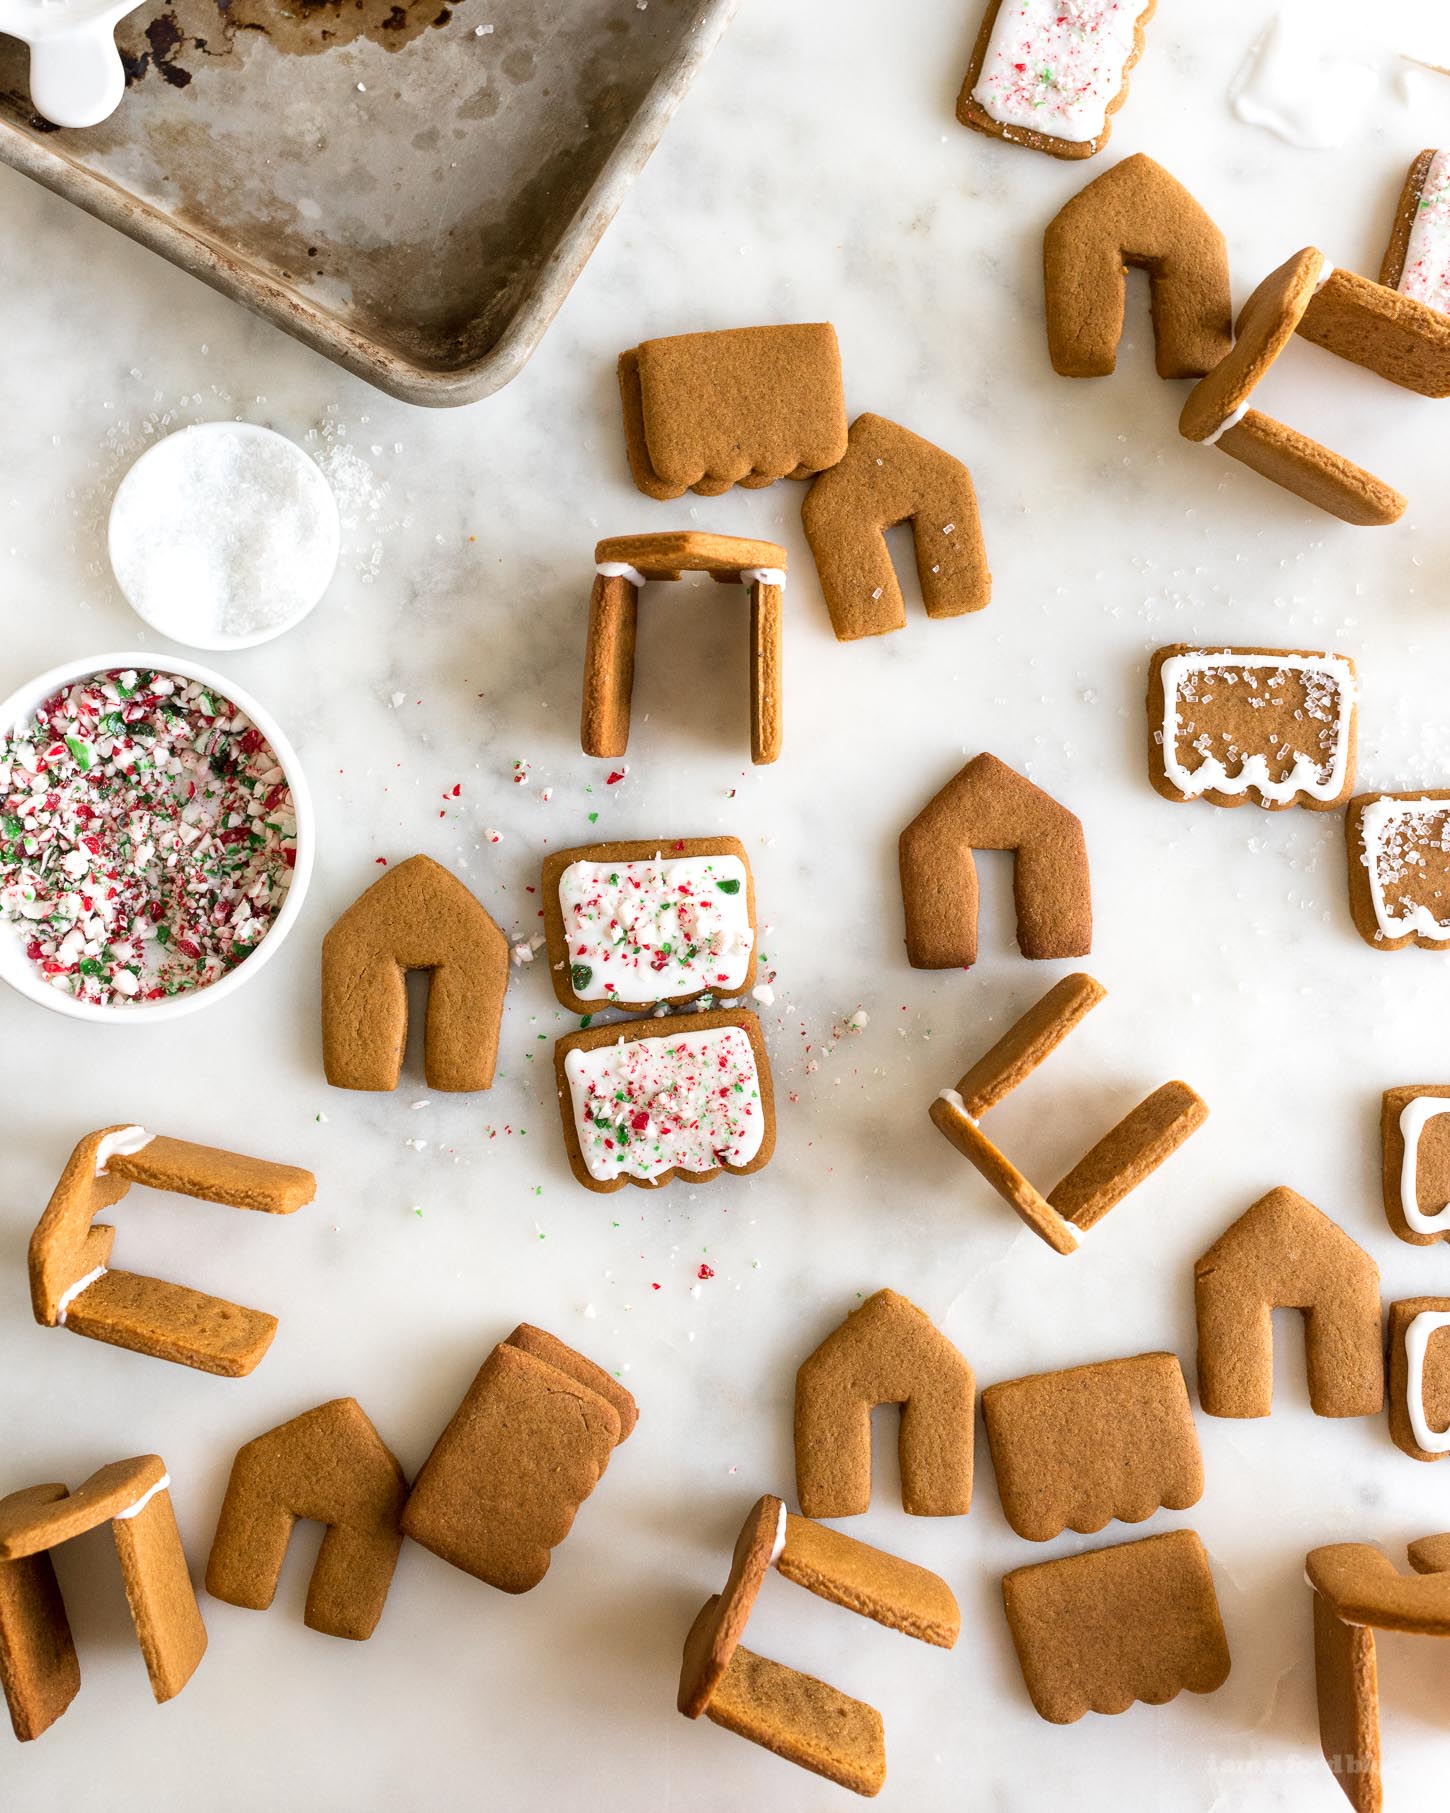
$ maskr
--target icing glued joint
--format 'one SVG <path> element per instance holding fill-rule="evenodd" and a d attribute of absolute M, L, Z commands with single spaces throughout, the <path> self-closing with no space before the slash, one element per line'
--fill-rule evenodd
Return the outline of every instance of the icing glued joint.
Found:
<path fill-rule="evenodd" d="M 645 576 L 636 568 L 624 562 L 610 561 L 596 562 L 595 571 L 600 578 L 624 578 L 637 589 L 642 588 L 646 582 Z"/>
<path fill-rule="evenodd" d="M 756 585 L 769 586 L 784 590 L 787 576 L 784 569 L 778 568 L 763 567 L 742 569 L 738 580 L 742 586 L 752 587 Z"/>
<path fill-rule="evenodd" d="M 1225 433 L 1242 422 L 1250 407 L 1250 402 L 1246 400 L 1231 412 L 1213 432 L 1205 438 L 1202 444 L 1211 446 L 1216 445 Z"/>
<path fill-rule="evenodd" d="M 171 1483 L 169 1473 L 163 1473 L 162 1477 L 149 1488 L 131 1505 L 117 1512 L 113 1521 L 129 1520 L 139 1515 L 158 1494 L 168 1490 Z"/>
<path fill-rule="evenodd" d="M 56 1310 L 56 1326 L 66 1326 L 70 1305 L 87 1289 L 106 1274 L 107 1267 L 102 1265 L 86 1275 L 66 1290 L 59 1299 Z"/>

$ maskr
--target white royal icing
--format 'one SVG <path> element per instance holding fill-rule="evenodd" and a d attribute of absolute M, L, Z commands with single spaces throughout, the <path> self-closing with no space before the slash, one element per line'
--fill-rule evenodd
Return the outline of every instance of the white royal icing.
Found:
<path fill-rule="evenodd" d="M 1426 1358 L 1431 1337 L 1440 1330 L 1450 1327 L 1450 1311 L 1423 1311 L 1414 1317 L 1405 1331 L 1405 1345 L 1407 1368 L 1406 1405 L 1415 1443 L 1424 1451 L 1437 1454 L 1450 1452 L 1450 1428 L 1439 1432 L 1430 1428 L 1424 1404 L 1424 1377 Z"/>
<path fill-rule="evenodd" d="M 1419 1205 L 1418 1172 L 1419 1145 L 1426 1124 L 1431 1118 L 1450 1113 L 1450 1098 L 1417 1096 L 1406 1103 L 1399 1116 L 1399 1127 L 1404 1141 L 1400 1183 L 1401 1208 L 1407 1225 L 1415 1232 L 1429 1234 L 1438 1233 L 1450 1228 L 1450 1203 L 1428 1215 Z"/>
<path fill-rule="evenodd" d="M 1450 313 L 1450 153 L 1439 149 L 1430 162 L 1415 207 L 1398 288 L 1399 292 L 1443 313 Z"/>
<path fill-rule="evenodd" d="M 955 1088 L 943 1088 L 938 1093 L 937 1099 L 950 1105 L 969 1120 L 973 1119 L 966 1109 L 964 1099 L 961 1093 Z"/>
<path fill-rule="evenodd" d="M 1138 22 L 1153 0 L 1001 0 L 972 97 L 996 123 L 1079 143 L 1096 138 L 1105 130 L 1108 107 L 1123 88 L 1124 70 L 1134 49 Z"/>
<path fill-rule="evenodd" d="M 95 1174 L 98 1178 L 106 1175 L 108 1163 L 112 1157 L 134 1155 L 151 1143 L 155 1136 L 139 1125 L 133 1125 L 118 1129 L 103 1136 L 97 1146 L 95 1162 Z"/>
<path fill-rule="evenodd" d="M 787 1526 L 787 1510 L 783 1501 L 779 1505 L 777 1528 L 768 1564 L 772 1566 L 778 1561 L 785 1547 Z"/>
<path fill-rule="evenodd" d="M 127 1520 L 138 1516 L 158 1494 L 169 1489 L 170 1483 L 169 1473 L 163 1473 L 162 1477 L 144 1492 L 134 1503 L 116 1513 L 113 1521 Z"/>
<path fill-rule="evenodd" d="M 1423 904 L 1401 900 L 1394 903 L 1401 911 L 1395 912 L 1386 896 L 1386 887 L 1401 879 L 1422 860 L 1411 851 L 1394 851 L 1385 843 L 1396 824 L 1419 818 L 1441 817 L 1445 822 L 1441 832 L 1440 847 L 1450 851 L 1450 799 L 1404 799 L 1389 795 L 1371 800 L 1361 818 L 1362 860 L 1366 865 L 1373 910 L 1379 934 L 1392 939 L 1414 934 L 1439 942 L 1450 940 L 1450 916 L 1443 920 Z M 1397 862 L 1399 871 L 1387 881 L 1383 868 L 1386 861 Z"/>
<path fill-rule="evenodd" d="M 1246 400 L 1228 414 L 1215 430 L 1203 439 L 1202 445 L 1216 445 L 1228 431 L 1239 424 L 1248 413 L 1251 406 L 1250 401 Z"/>
<path fill-rule="evenodd" d="M 86 1275 L 71 1286 L 62 1294 L 57 1304 L 56 1315 L 56 1326 L 66 1325 L 70 1306 L 91 1285 L 106 1274 L 107 1268 L 102 1265 Z"/>
<path fill-rule="evenodd" d="M 1161 669 L 1163 696 L 1162 755 L 1165 776 L 1176 790 L 1193 798 L 1212 790 L 1239 796 L 1254 787 L 1266 801 L 1284 802 L 1301 792 L 1313 799 L 1328 801 L 1338 797 L 1346 785 L 1350 729 L 1357 692 L 1349 661 L 1335 655 L 1255 654 L 1225 649 L 1217 651 L 1196 650 L 1166 658 Z M 1328 751 L 1317 755 L 1296 749 L 1291 770 L 1279 780 L 1271 777 L 1267 758 L 1259 751 L 1241 757 L 1232 768 L 1220 757 L 1199 749 L 1199 765 L 1187 769 L 1179 754 L 1180 727 L 1179 714 L 1185 682 L 1195 676 L 1207 677 L 1227 671 L 1288 672 L 1303 675 L 1307 695 L 1312 675 L 1326 676 L 1334 702 L 1310 694 L 1308 723 L 1325 727 L 1333 724 L 1333 741 Z M 1212 684 L 1252 686 L 1250 681 L 1220 678 Z M 1281 712 L 1269 721 L 1276 726 L 1285 721 Z M 1274 710 L 1265 692 L 1265 710 Z"/>
<path fill-rule="evenodd" d="M 757 584 L 781 589 L 785 588 L 787 577 L 785 570 L 780 568 L 762 567 L 742 569 L 739 576 L 740 585 L 753 586 Z"/>
<path fill-rule="evenodd" d="M 664 1033 L 569 1051 L 564 1061 L 579 1146 L 590 1175 L 602 1181 L 621 1176 L 649 1180 L 670 1169 L 704 1173 L 725 1165 L 742 1168 L 758 1154 L 764 1137 L 764 1119 L 754 1050 L 744 1029 L 729 1025 L 684 1033 Z"/>
<path fill-rule="evenodd" d="M 605 561 L 596 563 L 596 574 L 601 577 L 610 578 L 623 578 L 636 588 L 642 588 L 646 582 L 645 577 L 638 569 L 624 562 Z"/>
<path fill-rule="evenodd" d="M 713 990 L 731 994 L 743 987 L 756 937 L 750 921 L 748 876 L 742 859 L 730 853 L 673 858 L 659 852 L 652 859 L 621 862 L 578 861 L 564 870 L 559 881 L 559 899 L 573 993 L 584 1001 L 650 1002 Z"/>

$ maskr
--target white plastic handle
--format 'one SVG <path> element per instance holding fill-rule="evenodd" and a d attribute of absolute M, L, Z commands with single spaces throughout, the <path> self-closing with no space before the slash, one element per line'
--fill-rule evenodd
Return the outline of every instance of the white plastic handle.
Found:
<path fill-rule="evenodd" d="M 30 59 L 30 94 L 36 112 L 61 127 L 89 128 L 105 120 L 119 106 L 125 88 L 124 70 L 114 40 L 114 23 L 107 17 L 32 43 Z"/>

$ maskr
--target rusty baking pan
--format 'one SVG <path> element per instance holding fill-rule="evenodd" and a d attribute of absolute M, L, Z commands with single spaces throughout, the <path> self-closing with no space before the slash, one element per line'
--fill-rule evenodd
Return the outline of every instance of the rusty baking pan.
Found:
<path fill-rule="evenodd" d="M 117 28 L 128 84 L 121 107 L 98 128 L 60 131 L 37 117 L 29 104 L 25 47 L 0 37 L 0 157 L 399 399 L 438 407 L 473 402 L 508 383 L 530 356 L 699 68 L 727 26 L 739 0 L 240 0 L 147 0 Z"/>

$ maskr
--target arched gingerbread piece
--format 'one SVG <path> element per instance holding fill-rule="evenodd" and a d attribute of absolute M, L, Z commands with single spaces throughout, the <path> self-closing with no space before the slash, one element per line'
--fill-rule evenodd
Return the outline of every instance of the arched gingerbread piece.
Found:
<path fill-rule="evenodd" d="M 430 972 L 424 1059 L 426 1086 L 443 1092 L 487 1091 L 493 1080 L 509 965 L 508 940 L 476 897 L 445 867 L 419 854 L 383 875 L 357 899 L 324 937 L 322 953 L 322 1010 L 324 1065 L 327 1081 L 337 1087 L 375 1091 L 394 1090 L 399 1083 L 408 1029 L 407 971 Z"/>
<path fill-rule="evenodd" d="M 313 1200 L 316 1182 L 311 1172 L 121 1125 L 87 1135 L 76 1145 L 29 1243 L 29 1267 L 33 1312 L 38 1322 L 222 1376 L 241 1377 L 253 1370 L 269 1347 L 277 1326 L 276 1317 L 160 1279 L 108 1268 L 115 1230 L 111 1225 L 92 1226 L 95 1216 L 118 1203 L 135 1183 L 213 1203 L 270 1214 L 290 1214 Z"/>
<path fill-rule="evenodd" d="M 1166 380 L 1204 376 L 1224 358 L 1232 346 L 1232 311 L 1227 250 L 1222 232 L 1189 192 L 1154 160 L 1141 153 L 1129 157 L 1087 185 L 1052 219 L 1044 238 L 1044 280 L 1049 351 L 1054 370 L 1072 378 L 1112 374 L 1124 323 L 1127 269 L 1136 268 L 1148 272 L 1157 373 Z"/>
<path fill-rule="evenodd" d="M 990 600 L 991 586 L 974 489 L 967 466 L 940 448 L 891 421 L 868 412 L 851 424 L 846 458 L 814 480 L 803 501 L 802 516 L 837 639 L 845 641 L 904 628 L 906 615 L 901 589 L 885 540 L 885 530 L 911 522 L 917 571 L 926 612 L 933 619 L 980 611 Z"/>
<path fill-rule="evenodd" d="M 64 1712 L 79 1689 L 80 1677 L 73 1641 L 49 1552 L 74 1537 L 110 1522 L 129 1608 L 155 1700 L 160 1704 L 181 1692 L 206 1650 L 206 1634 L 193 1592 L 169 1494 L 169 1477 L 159 1456 L 147 1455 L 103 1466 L 72 1494 L 63 1484 L 47 1484 L 20 1490 L 0 1499 L 0 1679 L 17 1737 L 24 1741 L 37 1737 Z"/>
<path fill-rule="evenodd" d="M 871 1409 L 880 1403 L 901 1406 L 899 1450 L 903 1509 L 916 1516 L 958 1516 L 969 1512 L 972 1491 L 974 1375 L 966 1360 L 917 1306 L 891 1290 L 880 1290 L 845 1320 L 799 1368 L 796 1384 L 795 1435 L 797 1494 L 803 1516 L 829 1519 L 863 1513 L 869 1508 L 871 1481 Z"/>
<path fill-rule="evenodd" d="M 1347 1417 L 1377 1414 L 1383 1406 L 1384 1380 L 1379 1273 L 1375 1262 L 1348 1234 L 1298 1193 L 1280 1186 L 1251 1206 L 1198 1261 L 1195 1268 L 1199 1393 L 1204 1412 L 1218 1417 L 1254 1418 L 1271 1414 L 1273 1381 L 1272 1310 L 1287 1306 L 1305 1311 L 1308 1392 L 1313 1411 L 1320 1416 Z"/>
<path fill-rule="evenodd" d="M 327 1525 L 308 1590 L 304 1621 L 312 1630 L 357 1641 L 370 1637 L 380 1618 L 402 1543 L 401 1515 L 409 1490 L 403 1470 L 355 1399 L 340 1397 L 309 1411 L 244 1445 L 235 1456 L 207 1567 L 206 1588 L 215 1597 L 248 1609 L 265 1610 L 271 1605 L 294 1524 L 302 1518 Z"/>
<path fill-rule="evenodd" d="M 1076 816 L 990 753 L 975 757 L 937 794 L 901 835 L 899 856 L 906 920 L 908 962 L 918 968 L 970 967 L 977 959 L 978 886 L 974 850 L 1009 850 L 1015 854 L 1014 892 L 1020 953 L 1031 959 L 1070 958 L 1090 953 L 1092 922 L 1088 859 L 1082 827 Z"/>

